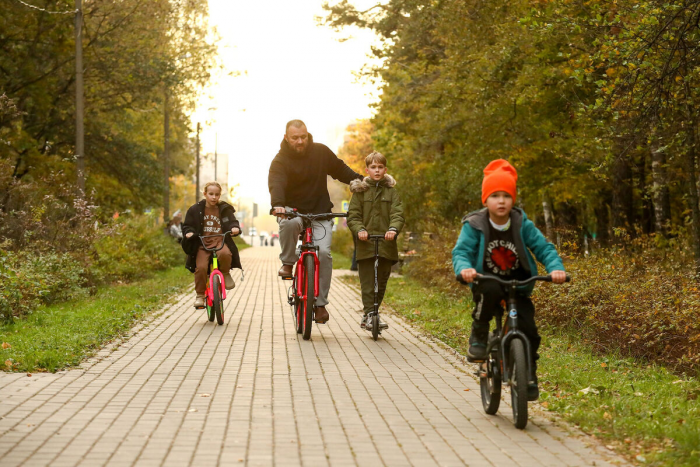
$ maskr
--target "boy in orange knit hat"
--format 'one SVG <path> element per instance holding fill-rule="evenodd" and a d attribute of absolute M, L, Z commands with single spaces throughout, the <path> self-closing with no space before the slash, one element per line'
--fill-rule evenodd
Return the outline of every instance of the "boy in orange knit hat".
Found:
<path fill-rule="evenodd" d="M 524 280 L 538 273 L 535 258 L 544 265 L 555 283 L 563 283 L 566 279 L 563 263 L 553 244 L 548 241 L 521 209 L 513 207 L 517 194 L 517 173 L 514 167 L 503 158 L 490 162 L 485 169 L 482 187 L 482 202 L 485 208 L 464 217 L 462 230 L 452 254 L 454 270 L 458 280 L 471 284 L 478 274 L 494 275 L 504 280 Z M 490 320 L 501 307 L 501 301 L 506 300 L 507 296 L 502 286 L 492 281 L 486 281 L 472 287 L 475 306 L 468 355 L 473 360 L 485 360 Z M 519 329 L 525 333 L 532 346 L 533 365 L 536 370 L 537 351 L 541 340 L 534 320 L 535 310 L 530 295 L 535 283 L 518 291 L 517 302 Z M 536 378 L 528 384 L 528 400 L 535 400 L 540 396 Z"/>

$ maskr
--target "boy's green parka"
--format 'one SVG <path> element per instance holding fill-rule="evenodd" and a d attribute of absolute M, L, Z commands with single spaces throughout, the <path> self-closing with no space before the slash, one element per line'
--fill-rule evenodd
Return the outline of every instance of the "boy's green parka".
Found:
<path fill-rule="evenodd" d="M 403 207 L 395 188 L 396 183 L 392 176 L 385 175 L 383 179 L 377 182 L 368 177 L 361 181 L 356 179 L 350 183 L 350 189 L 353 193 L 349 206 L 348 212 L 347 225 L 355 236 L 364 229 L 371 235 L 385 234 L 388 230 L 394 230 L 399 234 L 404 226 Z M 394 261 L 398 261 L 398 250 L 396 241 L 381 241 L 379 245 L 379 256 Z M 357 261 L 374 257 L 374 243 L 367 241 L 357 241 L 356 257 Z"/>

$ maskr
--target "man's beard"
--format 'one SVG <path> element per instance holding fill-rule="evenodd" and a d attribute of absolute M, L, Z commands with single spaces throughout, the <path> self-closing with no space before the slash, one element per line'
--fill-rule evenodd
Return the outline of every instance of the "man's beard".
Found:
<path fill-rule="evenodd" d="M 290 145 L 290 147 L 294 153 L 295 155 L 299 155 L 300 156 L 306 154 L 309 144 L 308 139 L 301 147 L 295 146 Z"/>

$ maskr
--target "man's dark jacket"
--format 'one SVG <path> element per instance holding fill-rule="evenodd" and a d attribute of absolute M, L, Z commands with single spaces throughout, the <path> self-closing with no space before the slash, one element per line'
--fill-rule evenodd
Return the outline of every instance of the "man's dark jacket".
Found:
<path fill-rule="evenodd" d="M 362 178 L 333 153 L 326 145 L 315 143 L 309 134 L 309 145 L 304 154 L 297 154 L 283 138 L 280 149 L 270 166 L 268 182 L 272 207 L 287 206 L 295 208 L 302 213 L 324 213 L 331 212 L 332 204 L 328 193 L 327 180 L 328 175 L 348 185 L 353 180 Z"/>
<path fill-rule="evenodd" d="M 202 244 L 199 236 L 203 236 L 204 226 L 203 224 L 206 201 L 202 200 L 189 208 L 186 214 L 182 227 L 183 236 L 182 245 L 184 252 L 188 255 L 186 263 L 186 268 L 192 272 L 196 270 L 196 257 L 198 249 Z M 218 203 L 219 211 L 219 217 L 221 221 L 222 233 L 229 231 L 234 227 L 240 229 L 240 225 L 234 214 L 235 210 L 232 206 L 225 202 L 221 201 Z M 237 268 L 242 269 L 238 250 L 231 236 L 227 236 L 225 242 L 232 254 L 231 268 Z M 188 238 L 185 236 L 190 232 L 196 234 Z"/>

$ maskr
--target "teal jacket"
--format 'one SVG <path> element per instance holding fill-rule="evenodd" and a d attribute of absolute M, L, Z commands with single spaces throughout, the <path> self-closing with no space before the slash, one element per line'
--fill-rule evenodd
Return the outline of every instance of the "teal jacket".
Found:
<path fill-rule="evenodd" d="M 548 273 L 557 270 L 564 271 L 563 263 L 556 250 L 555 246 L 550 242 L 546 238 L 520 208 L 513 208 L 511 212 L 511 227 L 514 233 L 514 241 L 519 258 L 527 258 L 527 261 L 521 261 L 524 268 L 532 276 L 537 274 L 537 266 L 535 259 L 544 265 Z M 483 273 L 483 267 L 485 250 L 488 243 L 489 227 L 488 210 L 484 208 L 469 214 L 462 219 L 463 226 L 460 235 L 452 252 L 452 257 L 454 272 L 459 280 L 461 270 L 473 268 L 479 273 Z M 534 282 L 526 287 L 521 288 L 528 296 L 534 288 Z"/>

